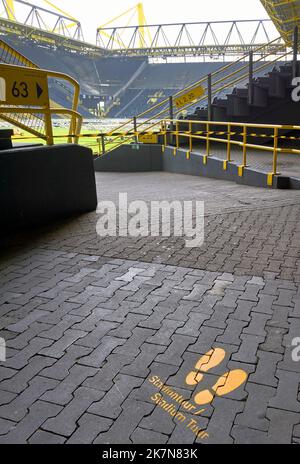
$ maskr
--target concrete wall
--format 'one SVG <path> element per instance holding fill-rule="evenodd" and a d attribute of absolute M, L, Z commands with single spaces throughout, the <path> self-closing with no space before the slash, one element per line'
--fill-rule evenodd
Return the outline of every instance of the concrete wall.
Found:
<path fill-rule="evenodd" d="M 96 159 L 94 163 L 96 171 L 111 172 L 136 172 L 159 171 L 163 170 L 162 161 L 162 151 L 160 145 L 134 144 L 120 146 L 112 152 L 104 155 Z"/>
<path fill-rule="evenodd" d="M 228 163 L 226 171 L 223 167 L 223 161 L 212 156 L 208 157 L 207 164 L 204 164 L 203 157 L 200 153 L 191 153 L 190 159 L 187 159 L 187 153 L 186 149 L 178 149 L 175 157 L 173 147 L 167 146 L 163 154 L 161 145 L 144 145 L 140 144 L 138 150 L 136 145 L 123 145 L 116 150 L 95 160 L 95 170 L 106 172 L 131 172 L 164 171 L 174 173 L 196 176 L 201 176 L 224 180 L 232 181 L 240 184 L 267 188 L 267 174 L 263 172 L 245 167 L 243 176 L 239 178 L 238 171 L 238 166 L 233 163 Z M 300 180 L 279 176 L 275 176 L 273 186 L 275 188 L 287 189 L 289 188 L 300 189 Z"/>
<path fill-rule="evenodd" d="M 300 190 L 300 179 L 294 178 L 289 178 L 289 188 Z"/>
<path fill-rule="evenodd" d="M 182 149 L 177 150 L 175 157 L 174 155 L 174 151 L 172 147 L 167 147 L 163 157 L 163 170 L 169 172 L 191 175 L 196 176 L 201 176 L 231 181 L 241 184 L 262 187 L 267 187 L 267 174 L 247 168 L 245 168 L 243 177 L 238 177 L 238 166 L 229 162 L 226 172 L 223 168 L 223 161 L 212 156 L 207 158 L 207 164 L 203 164 L 203 155 L 196 153 L 191 153 L 189 161 L 187 158 L 187 151 Z"/>
<path fill-rule="evenodd" d="M 97 199 L 92 151 L 84 147 L 72 145 L 60 145 L 52 147 L 35 147 L 0 151 L 0 197 L 1 213 L 0 217 L 1 233 L 24 226 L 46 222 L 53 219 L 73 214 L 95 210 L 97 206 Z"/>

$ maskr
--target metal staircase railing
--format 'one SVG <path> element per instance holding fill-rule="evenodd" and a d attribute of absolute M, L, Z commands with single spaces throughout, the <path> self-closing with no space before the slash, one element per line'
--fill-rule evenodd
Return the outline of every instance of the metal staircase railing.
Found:
<path fill-rule="evenodd" d="M 20 128 L 37 137 L 44 140 L 49 144 L 53 144 L 52 115 L 58 115 L 70 118 L 69 133 L 68 139 L 69 143 L 78 141 L 78 137 L 80 134 L 82 122 L 82 117 L 77 111 L 79 102 L 80 90 L 80 86 L 74 79 L 67 75 L 50 71 L 41 70 L 37 65 L 0 39 L 0 70 L 4 72 L 7 67 L 13 67 L 18 72 L 25 68 L 33 73 L 41 73 L 48 79 L 55 79 L 67 82 L 73 87 L 73 93 L 72 110 L 66 109 L 49 98 L 45 105 L 40 106 L 38 105 L 13 105 L 9 104 L 5 101 L 0 102 L 0 119 Z"/>
<path fill-rule="evenodd" d="M 271 42 L 259 47 L 249 54 L 243 56 L 236 61 L 225 65 L 209 75 L 202 78 L 171 96 L 152 106 L 135 117 L 129 119 L 106 135 L 107 145 L 106 153 L 112 151 L 131 140 L 136 140 L 139 133 L 144 131 L 159 130 L 160 120 L 166 117 L 175 118 L 183 110 L 175 108 L 174 103 L 174 99 L 183 95 L 197 86 L 203 86 L 203 95 L 196 101 L 190 103 L 185 106 L 185 110 L 195 106 L 195 104 L 207 104 L 209 108 L 212 104 L 212 100 L 227 89 L 232 89 L 235 85 L 249 83 L 249 79 L 253 79 L 257 75 L 261 75 L 262 71 L 266 70 L 279 61 L 287 60 L 288 56 L 292 55 L 293 51 L 287 49 L 280 37 Z M 282 54 L 278 54 L 278 42 L 282 44 Z M 272 52 L 272 44 L 277 44 L 276 48 L 277 54 Z"/>
<path fill-rule="evenodd" d="M 33 68 L 40 68 L 34 63 L 28 59 L 19 52 L 5 42 L 1 39 L 0 40 L 0 63 L 11 64 L 11 65 L 22 66 Z"/>

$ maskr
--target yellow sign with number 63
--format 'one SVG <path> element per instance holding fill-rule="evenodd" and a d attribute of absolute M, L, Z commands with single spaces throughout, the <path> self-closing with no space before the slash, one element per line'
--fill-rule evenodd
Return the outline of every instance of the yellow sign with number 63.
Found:
<path fill-rule="evenodd" d="M 1 86 L 0 96 L 1 102 L 11 105 L 26 106 L 47 106 L 49 103 L 48 82 L 46 73 L 39 70 L 22 68 L 18 68 L 7 65 L 0 65 L 0 88 Z"/>

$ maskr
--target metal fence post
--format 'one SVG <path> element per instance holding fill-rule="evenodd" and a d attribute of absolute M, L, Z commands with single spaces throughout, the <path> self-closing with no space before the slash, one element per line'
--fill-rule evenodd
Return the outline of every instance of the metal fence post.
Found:
<path fill-rule="evenodd" d="M 273 168 L 272 172 L 269 173 L 267 177 L 267 184 L 270 188 L 271 187 L 273 186 L 274 176 L 278 175 L 277 174 L 278 156 L 278 146 L 279 130 L 278 128 L 274 128 L 274 138 L 273 157 Z"/>
<path fill-rule="evenodd" d="M 174 111 L 173 100 L 173 96 L 170 96 L 169 99 L 169 114 L 170 120 L 173 120 L 174 118 Z"/>
<path fill-rule="evenodd" d="M 248 97 L 248 103 L 251 105 L 253 102 L 253 54 L 252 50 L 249 54 L 249 78 Z"/>
<path fill-rule="evenodd" d="M 228 167 L 228 163 L 231 162 L 231 126 L 232 125 L 228 124 L 227 129 L 227 158 L 223 163 L 223 169 L 226 171 Z"/>
<path fill-rule="evenodd" d="M 207 83 L 207 90 L 208 102 L 208 106 L 207 115 L 208 121 L 211 121 L 212 117 L 212 75 L 210 74 L 208 74 Z"/>
<path fill-rule="evenodd" d="M 280 129 L 276 128 L 274 130 L 274 144 L 273 161 L 273 175 L 275 176 L 277 175 L 277 171 L 278 153 L 278 144 L 279 130 Z"/>
<path fill-rule="evenodd" d="M 134 131 L 134 137 L 135 143 L 138 143 L 137 127 L 137 119 L 136 115 L 133 119 Z"/>
<path fill-rule="evenodd" d="M 179 149 L 179 124 L 177 120 L 176 123 L 176 148 Z"/>
<path fill-rule="evenodd" d="M 167 123 L 168 122 L 164 121 L 164 139 L 163 152 L 164 152 L 167 145 Z"/>
<path fill-rule="evenodd" d="M 210 126 L 209 121 L 206 125 L 206 155 L 203 156 L 203 164 L 205 165 L 207 164 L 208 158 L 210 155 Z"/>
<path fill-rule="evenodd" d="M 174 115 L 174 103 L 172 94 L 169 98 L 169 109 L 170 127 L 170 132 L 172 133 L 174 129 L 174 123 L 173 125 Z M 170 141 L 172 145 L 173 143 L 174 145 L 174 135 L 171 135 Z"/>
<path fill-rule="evenodd" d="M 193 137 L 192 130 L 193 132 L 192 122 L 189 122 L 189 152 L 188 159 L 190 159 L 190 156 L 193 150 Z"/>
<path fill-rule="evenodd" d="M 52 120 L 50 108 L 49 106 L 45 109 L 45 131 L 46 135 L 47 145 L 54 145 L 53 130 L 52 124 Z M 69 135 L 68 139 L 68 143 L 72 143 L 72 141 Z M 73 127 L 70 127 L 70 131 L 72 128 Z M 49 101 L 48 104 L 49 105 Z"/>
<path fill-rule="evenodd" d="M 243 177 L 245 167 L 247 167 L 247 127 L 245 126 L 243 126 L 243 131 L 242 135 L 243 139 L 242 145 L 243 157 L 243 163 L 242 165 L 238 167 L 238 173 L 239 177 Z"/>
<path fill-rule="evenodd" d="M 102 155 L 104 155 L 106 150 L 105 145 L 105 138 L 103 134 L 101 134 L 101 143 L 102 151 Z"/>
<path fill-rule="evenodd" d="M 298 65 L 297 67 L 298 61 L 298 55 L 299 37 L 299 30 L 297 25 L 294 30 L 293 50 L 293 78 L 297 77 L 298 71 Z"/>

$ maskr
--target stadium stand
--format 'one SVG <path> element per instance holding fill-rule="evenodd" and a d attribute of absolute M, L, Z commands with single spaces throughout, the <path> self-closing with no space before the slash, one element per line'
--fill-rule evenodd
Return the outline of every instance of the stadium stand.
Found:
<path fill-rule="evenodd" d="M 53 48 L 49 45 L 42 46 L 31 40 L 20 40 L 12 35 L 5 35 L 5 41 L 42 68 L 65 73 L 73 77 L 80 83 L 82 96 L 102 97 L 106 103 L 108 109 L 106 116 L 113 118 L 125 118 L 134 116 L 179 90 L 221 67 L 225 63 L 178 63 L 156 64 L 149 63 L 147 57 L 93 57 L 86 55 L 73 53 L 68 50 Z M 63 89 L 54 84 L 51 87 L 53 99 L 64 106 L 69 107 L 68 88 Z M 88 111 L 95 108 L 92 103 L 89 107 L 86 99 L 85 105 L 81 104 L 80 111 L 85 118 L 94 116 Z"/>
<path fill-rule="evenodd" d="M 213 101 L 211 119 L 215 121 L 251 122 L 293 125 L 297 122 L 298 106 L 292 99 L 292 93 L 293 87 L 292 83 L 293 71 L 291 63 L 279 63 L 276 66 L 270 65 L 265 74 L 256 76 L 253 81 L 252 101 L 249 101 L 249 83 L 228 89 L 224 92 L 216 96 Z M 188 114 L 185 119 L 190 120 L 207 120 L 207 108 L 203 107 Z"/>
<path fill-rule="evenodd" d="M 81 54 L 77 54 L 63 49 L 52 48 L 48 45 L 44 46 L 35 43 L 31 40 L 20 40 L 14 36 L 6 35 L 4 40 L 14 48 L 42 68 L 67 74 L 73 77 L 80 83 L 82 96 L 104 97 L 108 101 L 120 92 L 146 61 L 146 58 L 95 58 Z M 57 101 L 64 100 L 64 105 L 68 108 L 68 91 L 63 92 L 61 88 L 57 90 L 57 86 L 52 86 L 53 98 Z M 84 117 L 90 117 L 93 115 L 87 111 L 89 110 L 81 105 L 80 110 Z"/>
<path fill-rule="evenodd" d="M 43 68 L 68 74 L 77 80 L 81 87 L 81 99 L 79 109 L 84 118 L 90 118 L 100 114 L 110 118 L 130 118 L 146 110 L 189 85 L 214 72 L 224 66 L 224 62 L 169 63 L 161 64 L 150 63 L 147 57 L 99 57 L 77 53 L 61 48 L 55 48 L 50 45 L 43 46 L 31 40 L 22 40 L 12 35 L 6 35 L 4 40 L 17 50 Z M 249 108 L 245 108 L 246 81 L 240 82 L 238 89 L 229 86 L 214 95 L 213 108 L 213 118 L 217 120 L 235 117 L 235 112 L 241 113 L 240 117 L 249 116 Z M 69 108 L 71 104 L 70 90 L 67 86 L 63 87 L 54 82 L 50 86 L 51 97 L 64 107 Z M 257 80 L 254 85 L 255 95 L 263 86 L 262 82 L 269 79 L 275 79 L 274 73 L 280 72 L 280 66 L 269 65 L 262 73 L 253 74 Z M 206 111 L 207 101 L 203 100 L 200 105 L 196 103 L 189 111 L 189 119 L 206 119 Z M 244 63 L 240 62 L 230 67 L 231 73 L 242 67 Z M 264 112 L 260 101 L 254 115 L 258 116 Z M 97 103 L 100 99 L 103 103 L 101 114 L 97 110 Z M 276 94 L 277 101 L 272 101 L 272 110 L 279 102 Z M 280 77 L 289 72 L 287 68 L 281 71 Z M 150 111 L 146 117 L 154 116 Z M 221 72 L 219 78 L 225 77 Z M 261 89 L 260 94 L 266 93 Z"/>
<path fill-rule="evenodd" d="M 160 102 L 166 98 L 203 77 L 209 73 L 219 69 L 224 63 L 178 63 L 156 64 L 148 63 L 140 74 L 123 94 L 119 107 L 121 110 L 108 113 L 110 117 L 128 118 L 140 113 L 155 104 Z"/>

